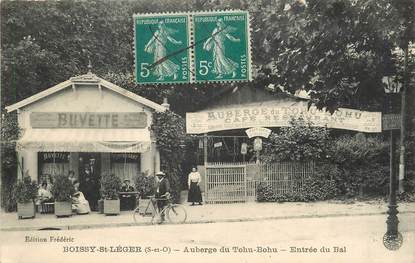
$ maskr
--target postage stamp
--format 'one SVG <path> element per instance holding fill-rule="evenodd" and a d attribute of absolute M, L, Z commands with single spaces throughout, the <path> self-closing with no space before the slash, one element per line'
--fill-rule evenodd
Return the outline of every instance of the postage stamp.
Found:
<path fill-rule="evenodd" d="M 136 82 L 142 84 L 190 83 L 189 64 L 190 53 L 189 44 L 189 16 L 186 14 L 180 14 L 164 14 L 134 15 L 134 19 L 135 62 L 135 68 Z"/>
<path fill-rule="evenodd" d="M 194 48 L 194 60 L 195 82 L 218 81 L 246 81 L 251 80 L 250 32 L 249 25 L 249 16 L 247 11 L 223 11 L 221 12 L 197 13 L 193 14 Z"/>
<path fill-rule="evenodd" d="M 247 11 L 231 10 L 227 11 L 196 12 L 176 13 L 138 14 L 134 15 L 135 66 L 136 83 L 141 84 L 166 84 L 189 83 L 247 81 L 252 80 L 251 65 L 251 56 L 249 15 Z"/>

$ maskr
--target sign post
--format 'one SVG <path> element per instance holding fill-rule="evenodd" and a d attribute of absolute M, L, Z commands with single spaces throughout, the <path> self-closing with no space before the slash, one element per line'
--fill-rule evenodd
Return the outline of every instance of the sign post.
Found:
<path fill-rule="evenodd" d="M 243 162 L 245 162 L 245 157 L 247 153 L 247 142 L 246 144 L 245 142 L 241 144 L 241 153 L 243 156 Z"/>
<path fill-rule="evenodd" d="M 268 138 L 271 132 L 271 130 L 266 128 L 260 127 L 255 127 L 253 128 L 248 129 L 244 132 L 246 132 L 249 138 L 255 138 L 253 144 L 255 153 L 256 151 L 256 162 L 259 163 L 260 152 L 262 149 L 262 138 L 260 137 L 267 138 Z"/>
<path fill-rule="evenodd" d="M 396 151 L 395 140 L 396 136 L 395 131 L 400 129 L 400 114 L 385 114 L 382 118 L 382 130 L 390 132 L 390 174 L 389 197 L 389 202 L 387 214 L 388 214 L 387 221 L 387 231 L 383 238 L 383 242 L 386 247 L 391 250 L 395 250 L 399 249 L 402 244 L 403 239 L 401 234 L 398 230 L 398 225 L 399 221 L 397 216 L 398 212 L 397 198 L 398 178 L 396 177 L 395 152 Z"/>
<path fill-rule="evenodd" d="M 259 137 L 255 137 L 254 142 L 254 149 L 256 152 L 256 162 L 259 163 L 260 152 L 262 149 L 262 139 Z"/>
<path fill-rule="evenodd" d="M 382 129 L 383 131 L 394 130 L 399 130 L 401 127 L 401 115 L 399 114 L 386 114 L 382 116 Z"/>

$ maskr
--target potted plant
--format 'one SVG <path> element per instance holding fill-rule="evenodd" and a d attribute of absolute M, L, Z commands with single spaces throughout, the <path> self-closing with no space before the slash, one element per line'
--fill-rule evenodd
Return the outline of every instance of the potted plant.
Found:
<path fill-rule="evenodd" d="M 101 181 L 102 187 L 102 196 L 104 200 L 104 214 L 107 215 L 116 215 L 120 213 L 120 202 L 118 194 L 118 192 L 121 186 L 121 179 L 113 174 L 108 175 L 108 174 L 104 175 Z"/>
<path fill-rule="evenodd" d="M 55 201 L 54 206 L 55 214 L 57 217 L 68 216 L 72 216 L 72 195 L 76 192 L 73 185 L 69 178 L 63 175 L 57 175 L 54 182 L 52 186 L 51 191 Z"/>
<path fill-rule="evenodd" d="M 17 210 L 19 219 L 24 218 L 35 218 L 35 199 L 37 198 L 38 188 L 36 181 L 32 180 L 29 176 L 25 176 L 23 179 L 18 181 L 15 187 L 15 194 L 17 202 Z"/>
<path fill-rule="evenodd" d="M 144 213 L 150 201 L 149 196 L 150 196 L 154 195 L 155 183 L 155 177 L 153 176 L 149 176 L 147 172 L 143 173 L 144 172 L 140 172 L 135 179 L 135 184 L 137 192 L 139 192 L 139 213 Z M 146 212 L 151 213 L 151 210 Z"/>

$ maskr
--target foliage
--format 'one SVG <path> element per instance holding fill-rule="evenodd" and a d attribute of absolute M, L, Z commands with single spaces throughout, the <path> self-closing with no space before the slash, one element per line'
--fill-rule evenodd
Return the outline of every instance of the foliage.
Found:
<path fill-rule="evenodd" d="M 404 191 L 411 194 L 415 197 L 415 115 L 409 116 L 411 115 L 407 114 L 407 130 L 405 146 L 405 176 L 403 182 Z M 407 95 L 412 101 L 406 106 L 412 107 L 415 111 L 415 90 L 413 87 L 411 91 L 412 93 L 412 97 L 408 91 Z"/>
<path fill-rule="evenodd" d="M 153 114 L 153 122 L 151 128 L 155 135 L 156 139 L 156 144 L 160 154 L 161 166 L 161 170 L 167 174 L 172 190 L 173 197 L 175 201 L 179 201 L 181 187 L 180 178 L 182 174 L 181 164 L 184 154 L 184 150 L 182 146 L 185 140 L 185 122 L 183 118 L 176 114 L 170 111 L 163 112 L 157 112 Z"/>
<path fill-rule="evenodd" d="M 102 195 L 103 199 L 108 200 L 117 200 L 119 199 L 118 192 L 122 185 L 121 180 L 119 177 L 113 174 L 104 174 L 102 177 L 101 181 L 102 191 Z"/>
<path fill-rule="evenodd" d="M 7 211 L 16 211 L 16 203 L 15 196 L 13 190 L 15 186 L 17 179 L 17 166 L 18 162 L 15 148 L 16 144 L 15 141 L 18 137 L 20 131 L 18 127 L 16 114 L 8 114 L 2 113 L 1 118 L 1 123 L 0 127 L 1 133 L 1 147 L 0 147 L 2 163 L 1 166 L 1 206 Z"/>
<path fill-rule="evenodd" d="M 300 86 L 309 91 L 313 102 L 319 107 L 326 107 L 333 112 L 337 107 L 344 106 L 366 109 L 380 109 L 383 93 L 381 79 L 383 75 L 397 71 L 403 65 L 394 63 L 391 51 L 398 46 L 405 46 L 404 42 L 414 41 L 415 35 L 413 24 L 414 20 L 415 6 L 414 1 L 393 1 L 389 0 L 369 1 L 334 0 L 323 1 L 317 0 L 305 1 L 278 1 L 274 4 L 272 0 L 267 4 L 261 1 L 250 7 L 255 9 L 262 15 L 262 19 L 256 19 L 254 26 L 255 38 L 254 49 L 261 60 L 259 78 L 263 79 L 264 86 L 270 83 L 287 91 L 294 93 Z"/>
<path fill-rule="evenodd" d="M 257 185 L 257 194 L 256 198 L 258 202 L 272 202 L 276 200 L 276 194 L 271 184 L 264 182 L 262 182 Z"/>
<path fill-rule="evenodd" d="M 323 158 L 316 162 L 316 167 L 313 176 L 306 178 L 301 191 L 280 195 L 276 195 L 270 184 L 262 183 L 258 186 L 257 192 L 257 197 L 258 201 L 307 201 L 324 200 L 336 197 L 354 197 L 363 195 L 378 196 L 382 196 L 386 193 L 386 189 L 389 182 L 389 168 L 388 145 L 379 136 L 367 136 L 359 133 L 354 136 L 345 135 L 337 138 L 333 138 L 328 145 L 326 153 L 328 154 L 327 158 Z M 412 186 L 410 180 L 405 180 L 405 186 L 409 192 Z"/>
<path fill-rule="evenodd" d="M 273 188 L 272 185 L 266 182 L 261 182 L 257 187 L 257 195 L 256 197 L 258 202 L 307 202 L 312 201 L 325 200 L 330 199 L 336 197 L 337 191 L 335 181 L 329 178 L 324 177 L 327 175 L 324 175 L 316 173 L 314 176 L 307 177 L 304 181 L 303 188 L 298 191 L 294 192 L 289 192 L 282 194 L 277 194 Z"/>
<path fill-rule="evenodd" d="M 358 134 L 352 137 L 350 136 L 343 136 L 335 140 L 331 145 L 329 152 L 329 161 L 334 167 L 330 169 L 322 169 L 321 173 L 330 173 L 329 176 L 335 180 L 339 193 L 350 197 L 358 195 L 360 191 L 365 190 L 366 193 L 380 194 L 385 192 L 385 187 L 388 183 L 389 164 L 388 149 L 388 145 L 379 137 L 366 137 L 362 134 Z"/>
<path fill-rule="evenodd" d="M 143 198 L 147 197 L 148 196 L 154 195 L 155 181 L 155 177 L 153 176 L 151 176 L 146 173 L 144 173 L 140 172 L 135 179 L 135 184 L 136 190 L 140 193 L 140 197 Z"/>
<path fill-rule="evenodd" d="M 95 1 L 83 1 L 79 2 L 67 1 L 58 2 L 48 1 L 40 3 L 17 1 L 1 1 L 2 60 L 2 69 L 1 80 L 3 89 L 2 104 L 9 105 L 50 87 L 73 76 L 86 73 L 89 59 L 93 66 L 93 72 L 133 92 L 159 103 L 167 96 L 172 104 L 172 109 L 181 114 L 194 110 L 218 91 L 211 88 L 225 85 L 214 84 L 210 86 L 196 87 L 192 85 L 167 85 L 162 89 L 151 85 L 145 86 L 135 85 L 133 76 L 134 68 L 133 35 L 133 14 L 150 12 L 162 9 L 171 11 L 178 10 L 182 11 L 191 7 L 186 1 L 177 0 L 168 2 L 164 1 L 142 0 L 144 1 L 119 1 L 115 2 Z M 192 103 L 182 103 L 184 100 Z"/>
<path fill-rule="evenodd" d="M 329 164 L 321 164 L 321 166 L 317 167 L 314 175 L 306 178 L 304 182 L 303 187 L 299 193 L 299 198 L 298 196 L 299 201 L 308 201 L 327 200 L 336 197 L 338 193 L 336 182 L 332 177 L 331 174 L 335 171 L 335 167 Z"/>
<path fill-rule="evenodd" d="M 229 8 L 248 10 L 252 17 L 253 60 L 255 69 L 259 72 L 252 84 L 256 87 L 265 87 L 271 83 L 293 93 L 301 87 L 312 91 L 313 100 L 320 106 L 327 106 L 331 109 L 341 105 L 353 105 L 363 108 L 376 106 L 382 92 L 381 77 L 388 68 L 402 68 L 402 64 L 394 63 L 392 52 L 400 44 L 403 36 L 410 41 L 415 39 L 410 29 L 413 22 L 413 2 L 384 0 L 374 1 L 331 0 L 327 1 L 310 0 L 306 1 L 289 0 L 263 1 L 230 0 L 226 1 L 178 0 L 168 2 L 162 1 L 145 0 L 112 2 L 94 1 L 49 1 L 38 3 L 19 1 L 5 1 L 1 2 L 2 60 L 2 82 L 5 88 L 2 102 L 6 105 L 23 99 L 74 75 L 85 73 L 88 60 L 92 61 L 95 72 L 101 75 L 120 75 L 130 91 L 143 94 L 160 103 L 163 97 L 169 97 L 173 110 L 181 114 L 197 107 L 215 94 L 217 90 L 227 86 L 222 84 L 194 85 L 168 85 L 163 90 L 152 86 L 140 87 L 132 81 L 134 60 L 132 14 L 150 12 L 162 9 L 167 11 L 206 10 Z"/>
<path fill-rule="evenodd" d="M 22 180 L 18 180 L 17 184 L 16 184 L 14 189 L 15 199 L 16 199 L 18 203 L 25 203 L 30 202 L 35 200 L 37 196 L 38 190 L 37 182 L 34 179 L 33 182 L 30 176 L 25 176 Z"/>
<path fill-rule="evenodd" d="M 294 119 L 290 121 L 291 126 L 287 127 L 283 127 L 277 132 L 271 134 L 268 140 L 264 144 L 264 152 L 261 157 L 264 162 L 287 161 L 317 160 L 325 157 L 328 143 L 329 133 L 326 128 L 312 127 L 310 123 L 306 123 L 302 118 L 296 120 Z"/>
<path fill-rule="evenodd" d="M 62 202 L 71 201 L 71 196 L 75 193 L 75 189 L 72 183 L 67 176 L 63 175 L 56 175 L 55 178 L 53 185 L 52 183 L 51 192 L 55 201 Z"/>

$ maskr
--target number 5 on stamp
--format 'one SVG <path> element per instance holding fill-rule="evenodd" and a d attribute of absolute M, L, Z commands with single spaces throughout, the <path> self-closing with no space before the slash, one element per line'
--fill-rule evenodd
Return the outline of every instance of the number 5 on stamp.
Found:
<path fill-rule="evenodd" d="M 189 50 L 188 15 L 184 14 L 164 14 L 162 15 L 134 15 L 134 21 L 135 25 L 134 29 L 135 51 L 135 70 L 136 82 L 140 84 L 147 84 L 186 83 L 190 82 L 189 62 L 190 52 Z"/>
<path fill-rule="evenodd" d="M 251 66 L 249 28 L 249 20 L 248 13 L 243 11 L 225 11 L 214 13 L 196 13 L 193 17 L 194 43 L 194 60 L 195 78 L 196 82 L 217 81 L 247 81 L 251 80 Z"/>

